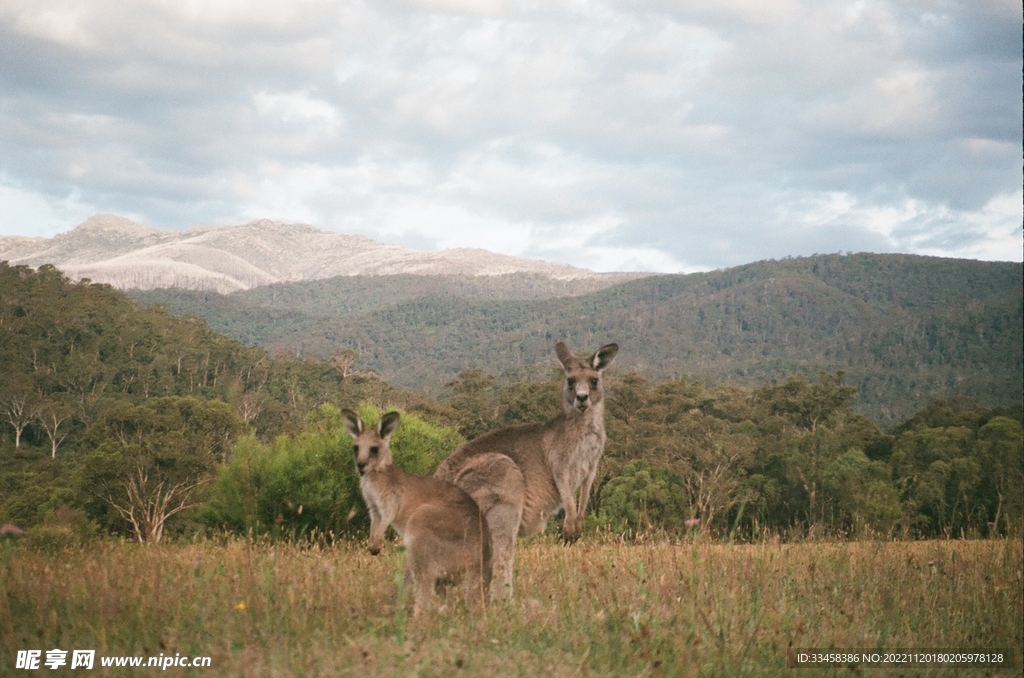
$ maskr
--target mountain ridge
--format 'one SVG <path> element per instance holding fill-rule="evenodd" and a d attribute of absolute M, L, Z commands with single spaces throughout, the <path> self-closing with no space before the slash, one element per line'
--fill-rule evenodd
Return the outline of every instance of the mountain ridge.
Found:
<path fill-rule="evenodd" d="M 711 384 L 735 383 L 751 386 L 802 373 L 813 379 L 821 371 L 843 370 L 861 395 L 861 411 L 887 426 L 914 412 L 932 400 L 964 395 L 992 405 L 1021 401 L 1024 378 L 1024 279 L 1021 264 L 900 255 L 828 255 L 760 262 L 714 272 L 652 276 L 591 290 L 576 282 L 559 289 L 532 284 L 523 275 L 491 280 L 493 289 L 474 279 L 411 276 L 339 278 L 306 283 L 278 284 L 228 296 L 162 290 L 135 295 L 139 300 L 206 319 L 217 332 L 276 351 L 327 357 L 349 348 L 359 353 L 361 364 L 399 386 L 436 391 L 463 369 L 476 368 L 517 378 L 535 378 L 551 366 L 553 342 L 563 340 L 579 350 L 591 350 L 611 340 L 623 347 L 615 367 L 657 380 L 685 377 Z"/>
<path fill-rule="evenodd" d="M 522 273 L 537 274 L 555 280 L 605 280 L 610 284 L 647 275 L 643 273 L 599 273 L 567 265 L 513 257 L 478 249 L 460 248 L 436 251 L 421 251 L 377 242 L 364 236 L 327 232 L 305 224 L 292 224 L 264 219 L 238 225 L 194 227 L 186 231 L 169 231 L 145 225 L 115 215 L 99 213 L 73 229 L 50 238 L 0 237 L 0 259 L 15 265 L 38 266 L 51 263 L 73 280 L 86 278 L 121 289 L 145 290 L 167 288 L 214 291 L 223 295 L 272 284 L 332 278 L 338 276 L 369 276 L 402 274 L 492 276 Z"/>

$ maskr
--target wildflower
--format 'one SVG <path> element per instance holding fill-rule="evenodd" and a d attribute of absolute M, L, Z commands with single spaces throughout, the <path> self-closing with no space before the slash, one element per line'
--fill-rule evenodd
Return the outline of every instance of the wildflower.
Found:
<path fill-rule="evenodd" d="M 24 534 L 24 530 L 13 524 L 9 523 L 3 525 L 0 529 L 0 536 L 7 535 L 20 536 Z"/>

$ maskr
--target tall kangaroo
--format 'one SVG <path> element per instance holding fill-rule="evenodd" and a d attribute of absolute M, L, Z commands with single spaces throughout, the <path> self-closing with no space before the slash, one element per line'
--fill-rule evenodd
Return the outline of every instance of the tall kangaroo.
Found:
<path fill-rule="evenodd" d="M 486 521 L 474 500 L 463 490 L 448 482 L 434 477 L 414 475 L 393 464 L 389 441 L 399 422 L 399 414 L 393 411 L 383 415 L 376 429 L 368 429 L 354 412 L 345 409 L 342 413 L 344 425 L 353 438 L 354 461 L 360 477 L 360 487 L 371 516 L 369 550 L 374 556 L 380 552 L 387 527 L 391 525 L 402 538 L 407 552 L 405 581 L 413 585 L 414 597 L 413 617 L 433 606 L 435 590 L 439 580 L 462 576 L 467 607 L 484 602 L 492 574 L 490 535 Z"/>
<path fill-rule="evenodd" d="M 572 543 L 581 535 L 584 516 L 598 465 L 606 441 L 602 373 L 618 353 L 618 344 L 606 344 L 591 356 L 581 359 L 571 352 L 563 342 L 558 342 L 554 350 L 564 369 L 562 414 L 550 422 L 519 425 L 493 431 L 474 439 L 458 449 L 440 465 L 435 477 L 453 482 L 471 495 L 485 515 L 492 536 L 495 574 L 506 597 L 512 596 L 514 545 L 516 536 L 530 536 L 543 531 L 550 516 L 564 507 L 563 539 Z M 492 597 L 500 594 L 492 588 Z"/>

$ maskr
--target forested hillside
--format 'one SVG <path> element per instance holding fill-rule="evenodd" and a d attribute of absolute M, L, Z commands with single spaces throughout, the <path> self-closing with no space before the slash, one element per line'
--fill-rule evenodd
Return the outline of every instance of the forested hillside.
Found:
<path fill-rule="evenodd" d="M 288 537 L 361 535 L 366 523 L 338 408 L 357 407 L 369 422 L 390 406 L 406 411 L 394 442 L 397 460 L 414 471 L 426 473 L 462 441 L 499 426 L 545 420 L 559 411 L 560 380 L 549 377 L 513 379 L 478 369 L 462 370 L 432 396 L 396 388 L 361 369 L 354 354 L 342 352 L 325 360 L 276 356 L 212 332 L 201 320 L 176 317 L 159 308 L 140 306 L 109 286 L 69 282 L 53 267 L 31 268 L 0 265 L 0 523 L 26 527 L 33 544 L 50 547 L 91 539 L 98 533 L 126 534 L 140 541 L 157 541 L 164 535 L 227 529 Z M 607 446 L 587 528 L 675 535 L 697 528 L 713 535 L 756 539 L 771 534 L 947 536 L 1013 534 L 1024 526 L 1024 413 L 1019 395 L 989 407 L 963 397 L 931 402 L 887 432 L 853 408 L 859 393 L 840 371 L 744 386 L 726 377 L 715 386 L 657 371 L 651 380 L 626 364 L 615 364 L 608 372 Z M 639 299 L 675 301 L 683 309 L 708 279 L 665 276 L 558 303 L 571 310 L 552 333 L 584 322 L 574 314 L 603 307 L 630 341 L 667 341 L 655 321 L 628 334 L 628 313 L 641 312 Z M 820 268 L 805 284 L 825 287 L 837 301 L 868 307 L 872 293 L 895 297 L 890 309 L 928 305 L 938 317 L 957 317 L 956 304 L 986 319 L 984 288 L 1001 295 L 998 276 L 962 276 L 962 287 L 936 299 L 907 290 L 829 286 Z M 978 323 L 978 346 L 948 341 L 978 362 L 1002 340 L 994 324 Z M 708 341 L 744 335 L 720 322 L 726 313 L 704 302 Z M 718 293 L 771 286 L 752 267 L 749 278 L 718 279 Z M 476 310 L 476 324 L 506 302 L 477 303 L 448 297 L 446 304 Z M 375 312 L 381 318 L 422 322 L 410 302 Z M 941 358 L 948 333 L 906 338 Z M 437 356 L 443 343 L 428 332 L 402 346 Z M 566 336 L 582 350 L 596 345 L 596 333 Z M 813 322 L 797 293 L 788 312 Z M 822 345 L 843 333 L 812 324 Z M 461 319 L 435 303 L 435 318 Z M 528 310 L 547 301 L 519 301 Z M 487 348 L 502 357 L 500 341 Z"/>
<path fill-rule="evenodd" d="M 420 302 L 426 299 L 450 297 L 463 300 L 494 301 L 546 300 L 585 295 L 632 279 L 648 277 L 642 274 L 606 274 L 600 277 L 560 280 L 537 274 L 515 273 L 497 276 L 431 275 L 344 276 L 307 282 L 268 285 L 243 292 L 227 295 L 204 291 L 165 289 L 130 292 L 131 296 L 147 304 L 161 304 L 176 313 L 197 315 L 205 319 L 218 331 L 249 343 L 293 349 L 314 341 L 305 351 L 324 356 L 331 354 L 337 347 L 319 336 L 324 327 L 341 318 L 359 318 L 399 304 Z"/>
<path fill-rule="evenodd" d="M 271 358 L 262 347 L 250 347 L 212 332 L 201 319 L 176 317 L 157 307 L 145 308 L 105 284 L 71 283 L 54 267 L 29 268 L 0 262 L 0 519 L 33 526 L 62 507 L 89 508 L 92 518 L 105 520 L 114 509 L 109 502 L 97 499 L 113 473 L 121 481 L 106 497 L 121 503 L 129 493 L 119 473 L 129 470 L 142 475 L 149 490 L 177 486 L 208 474 L 227 456 L 235 440 L 244 430 L 264 439 L 301 429 L 309 412 L 326 402 L 357 402 L 362 399 L 410 404 L 419 396 L 396 391 L 372 375 L 351 375 L 347 365 L 307 359 Z"/>
<path fill-rule="evenodd" d="M 885 427 L 901 421 L 934 399 L 968 396 L 989 404 L 1021 400 L 1024 377 L 1024 288 L 1021 265 L 900 255 L 859 254 L 822 256 L 762 262 L 711 273 L 646 277 L 595 291 L 518 276 L 490 279 L 401 276 L 332 279 L 309 284 L 277 285 L 228 296 L 162 290 L 143 294 L 139 298 L 207 319 L 214 329 L 244 341 L 299 355 L 329 356 L 345 349 L 357 351 L 362 364 L 394 384 L 435 391 L 463 369 L 476 368 L 509 376 L 538 375 L 550 364 L 553 343 L 561 338 L 583 348 L 614 340 L 622 345 L 621 364 L 654 381 L 687 375 L 710 384 L 735 383 L 749 386 L 782 380 L 788 375 L 842 369 L 860 394 L 854 407 Z"/>
<path fill-rule="evenodd" d="M 201 319 L 175 316 L 160 307 L 143 307 L 107 285 L 69 282 L 56 268 L 43 266 L 39 270 L 0 263 L 0 362 L 4 367 L 0 389 L 0 402 L 18 411 L 3 413 L 14 433 L 16 446 L 24 435 L 34 441 L 45 440 L 54 457 L 61 446 L 73 447 L 83 432 L 120 401 L 136 404 L 153 397 L 174 396 L 222 400 L 231 404 L 260 435 L 268 438 L 301 425 L 308 411 L 358 383 L 375 392 L 392 392 L 384 383 L 368 374 L 345 381 L 349 366 L 310 359 L 271 358 L 263 347 L 247 346 L 212 331 Z M 49 423 L 40 425 L 44 412 Z"/>

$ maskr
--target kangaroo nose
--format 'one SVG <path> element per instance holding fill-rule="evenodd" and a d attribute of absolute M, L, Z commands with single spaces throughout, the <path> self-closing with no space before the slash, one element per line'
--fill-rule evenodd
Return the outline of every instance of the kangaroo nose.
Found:
<path fill-rule="evenodd" d="M 365 462 L 357 462 L 357 469 L 360 475 L 363 475 L 365 470 L 366 464 Z"/>
<path fill-rule="evenodd" d="M 578 401 L 583 402 L 587 401 L 589 397 L 589 393 L 577 393 L 576 397 Z"/>

